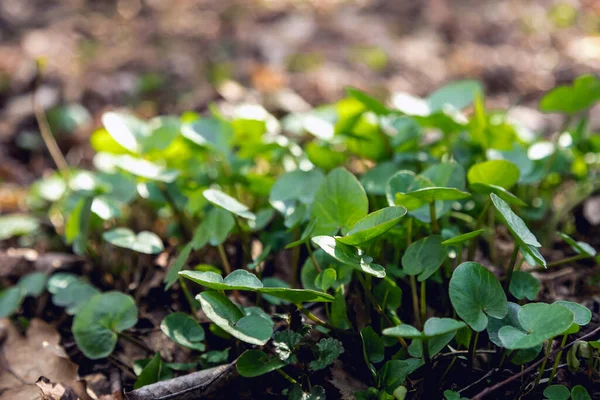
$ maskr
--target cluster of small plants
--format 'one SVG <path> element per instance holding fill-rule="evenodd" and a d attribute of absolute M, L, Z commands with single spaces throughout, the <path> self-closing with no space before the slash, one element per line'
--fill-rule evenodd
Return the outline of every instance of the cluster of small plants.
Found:
<path fill-rule="evenodd" d="M 339 363 L 365 385 L 353 395 L 358 399 L 475 398 L 512 386 L 514 398 L 531 394 L 550 399 L 591 399 L 588 390 L 599 375 L 600 347 L 597 334 L 580 338 L 593 317 L 588 307 L 569 301 L 539 302 L 541 283 L 533 272 L 597 258 L 595 249 L 577 238 L 571 211 L 600 188 L 600 138 L 587 130 L 588 111 L 600 98 L 600 80 L 582 75 L 571 84 L 550 91 L 540 100 L 540 111 L 563 114 L 563 125 L 548 138 L 508 118 L 506 111 L 487 110 L 481 84 L 468 80 L 448 84 L 424 99 L 397 92 L 388 105 L 354 88 L 339 102 L 278 118 L 256 104 L 211 107 L 205 116 L 194 112 L 143 120 L 124 112 L 108 112 L 102 116 L 102 127 L 91 135 L 94 169 L 64 169 L 33 184 L 28 201 L 31 214 L 1 216 L 0 237 L 21 236 L 22 243 L 36 241 L 46 220 L 76 254 L 89 258 L 100 282 L 67 272 L 29 274 L 0 293 L 1 316 L 18 314 L 24 299 L 49 291 L 53 304 L 72 317 L 72 334 L 80 351 L 91 360 L 109 357 L 121 339 L 141 341 L 129 333 L 138 323 L 139 283 L 153 274 L 155 255 L 168 253 L 169 263 L 163 284 L 178 303 L 160 305 L 171 310 L 159 326 L 163 333 L 176 344 L 192 351 L 191 359 L 168 362 L 159 355 L 134 362 L 137 388 L 187 372 L 233 361 L 244 380 L 274 373 L 287 385 L 280 393 L 292 399 L 321 399 L 338 397 L 326 389 L 324 375 Z M 566 362 L 570 376 L 586 374 L 588 384 L 563 386 L 556 381 Z M 568 258 L 546 261 L 544 254 L 556 245 L 567 249 Z M 457 373 L 482 379 L 470 389 L 456 384 Z M 518 381 L 506 382 L 507 372 L 528 372 Z M 227 345 L 211 349 L 211 335 Z"/>

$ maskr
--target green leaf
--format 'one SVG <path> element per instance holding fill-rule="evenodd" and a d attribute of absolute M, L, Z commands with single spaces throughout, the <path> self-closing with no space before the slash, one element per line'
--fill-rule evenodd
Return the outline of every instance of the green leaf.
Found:
<path fill-rule="evenodd" d="M 499 159 L 487 161 L 473 165 L 468 171 L 467 178 L 470 184 L 482 184 L 498 186 L 508 190 L 518 182 L 520 175 L 520 171 L 516 164 L 509 161 Z"/>
<path fill-rule="evenodd" d="M 322 290 L 325 291 L 332 287 L 335 282 L 337 275 L 335 268 L 327 268 L 320 272 L 315 279 L 315 285 Z"/>
<path fill-rule="evenodd" d="M 535 300 L 541 288 L 539 280 L 529 273 L 522 271 L 514 271 L 511 281 L 509 290 L 512 295 L 519 300 L 526 298 L 531 301 Z"/>
<path fill-rule="evenodd" d="M 195 297 L 200 301 L 202 309 L 208 318 L 224 331 L 241 340 L 247 343 L 258 345 L 265 345 L 270 338 L 272 333 L 272 326 L 266 319 L 255 315 L 245 316 L 243 312 L 223 294 L 212 291 L 207 291 L 199 294 Z"/>
<path fill-rule="evenodd" d="M 600 99 L 600 81 L 594 75 L 581 75 L 574 80 L 572 85 L 565 85 L 556 87 L 546 94 L 540 101 L 540 110 L 544 112 L 560 112 L 568 114 L 574 114 L 590 107 Z"/>
<path fill-rule="evenodd" d="M 580 326 L 585 326 L 590 322 L 592 318 L 592 314 L 590 310 L 586 307 L 580 304 L 573 302 L 562 300 L 558 300 L 552 304 L 559 304 L 567 308 L 573 312 L 574 316 L 574 323 Z"/>
<path fill-rule="evenodd" d="M 317 344 L 318 357 L 316 360 L 309 362 L 309 368 L 313 371 L 324 369 L 335 361 L 344 351 L 342 344 L 339 340 L 332 338 L 325 338 L 320 340 Z"/>
<path fill-rule="evenodd" d="M 377 375 L 377 384 L 380 389 L 391 395 L 398 387 L 402 385 L 408 376 L 417 369 L 423 365 L 423 360 L 411 358 L 406 360 L 391 360 L 385 363 L 384 365 Z"/>
<path fill-rule="evenodd" d="M 329 236 L 317 236 L 312 238 L 312 242 L 318 246 L 331 256 L 342 263 L 347 264 L 358 270 L 379 278 L 385 277 L 386 273 L 384 268 L 377 264 L 372 263 L 372 258 L 364 254 L 360 249 L 340 242 L 336 238 Z"/>
<path fill-rule="evenodd" d="M 375 195 L 386 195 L 386 188 L 388 180 L 397 172 L 398 166 L 392 162 L 383 162 L 378 164 L 368 171 L 361 177 L 360 182 L 368 194 Z"/>
<path fill-rule="evenodd" d="M 214 204 L 226 210 L 243 218 L 254 220 L 256 219 L 256 216 L 249 210 L 247 206 L 239 202 L 235 199 L 219 190 L 213 189 L 208 189 L 203 192 L 204 197 L 209 201 Z"/>
<path fill-rule="evenodd" d="M 86 304 L 89 299 L 95 295 L 100 293 L 95 287 L 75 276 L 71 277 L 71 274 L 56 273 L 48 280 L 48 289 L 53 294 L 52 301 L 56 306 L 62 307 L 66 307 L 67 314 L 74 315 Z"/>
<path fill-rule="evenodd" d="M 481 82 L 474 80 L 463 80 L 459 81 L 456 81 L 442 87 L 431 93 L 427 100 L 428 105 L 431 112 L 443 111 L 444 107 L 448 105 L 458 110 L 464 109 L 472 103 L 475 95 L 475 93 L 483 93 L 483 88 Z"/>
<path fill-rule="evenodd" d="M 73 134 L 80 128 L 88 124 L 92 121 L 92 117 L 89 111 L 80 104 L 75 103 L 57 106 L 48 111 L 47 116 L 50 129 L 54 134 L 66 133 Z"/>
<path fill-rule="evenodd" d="M 592 398 L 585 387 L 581 385 L 577 385 L 572 388 L 571 393 L 571 399 L 574 400 L 592 400 Z"/>
<path fill-rule="evenodd" d="M 595 257 L 597 253 L 595 249 L 588 244 L 584 242 L 579 241 L 575 241 L 574 239 L 567 235 L 563 233 L 559 232 L 558 234 L 567 242 L 576 253 L 586 255 L 590 257 Z"/>
<path fill-rule="evenodd" d="M 205 334 L 203 329 L 196 320 L 187 314 L 182 312 L 178 312 L 169 315 L 164 318 L 160 326 L 163 333 L 176 343 L 184 347 L 194 350 L 203 351 L 205 350 L 205 345 L 201 342 L 204 340 Z"/>
<path fill-rule="evenodd" d="M 513 237 L 522 247 L 528 246 L 541 247 L 541 245 L 533 234 L 528 228 L 522 219 L 515 214 L 507 203 L 495 194 L 491 192 L 490 197 L 494 205 L 501 215 Z"/>
<path fill-rule="evenodd" d="M 164 380 L 171 379 L 173 376 L 172 372 L 168 365 L 163 362 L 160 356 L 160 353 L 156 353 L 154 357 L 145 365 L 134 384 L 134 389 L 138 389 L 144 386 L 158 382 Z"/>
<path fill-rule="evenodd" d="M 357 100 L 361 103 L 370 111 L 378 115 L 386 115 L 390 113 L 390 110 L 386 107 L 379 101 L 362 91 L 351 87 L 345 88 L 347 96 L 351 97 Z"/>
<path fill-rule="evenodd" d="M 192 245 L 195 250 L 198 250 L 204 247 L 207 243 L 215 247 L 225 242 L 231 232 L 235 226 L 235 219 L 231 212 L 218 207 L 213 207 L 206 215 L 194 233 L 192 241 Z"/>
<path fill-rule="evenodd" d="M 547 265 L 545 260 L 537 248 L 531 245 L 526 245 L 520 247 L 521 252 L 524 257 L 526 261 L 532 265 L 539 265 L 545 268 Z"/>
<path fill-rule="evenodd" d="M 293 354 L 297 346 L 301 341 L 303 337 L 301 334 L 294 331 L 288 330 L 274 332 L 273 338 L 273 345 L 275 353 L 278 355 L 279 359 L 283 361 L 287 364 L 291 364 L 297 362 L 297 357 Z"/>
<path fill-rule="evenodd" d="M 549 400 L 567 400 L 570 398 L 571 394 L 568 389 L 568 388 L 563 385 L 557 385 L 550 385 L 544 390 L 543 395 Z"/>
<path fill-rule="evenodd" d="M 269 202 L 274 208 L 284 215 L 288 215 L 288 210 L 300 203 L 307 205 L 311 205 L 318 189 L 325 179 L 325 177 L 321 171 L 317 169 L 307 171 L 303 171 L 298 169 L 281 175 L 271 188 L 269 196 Z"/>
<path fill-rule="evenodd" d="M 169 183 L 174 181 L 179 176 L 179 171 L 173 169 L 169 169 L 163 166 L 144 159 L 132 157 L 132 156 L 125 154 L 126 155 L 115 156 L 111 156 L 110 161 L 114 166 L 119 168 L 136 176 L 154 181 Z M 97 156 L 98 156 L 104 153 L 98 153 Z M 106 159 L 108 162 L 109 158 Z"/>
<path fill-rule="evenodd" d="M 470 193 L 461 191 L 455 188 L 439 187 L 425 187 L 427 188 L 420 189 L 406 193 L 396 193 L 395 203 L 403 206 L 410 210 L 414 210 L 424 205 L 437 201 L 443 201 L 460 200 L 471 196 Z"/>
<path fill-rule="evenodd" d="M 447 257 L 447 253 L 446 249 L 442 244 L 442 237 L 438 235 L 432 235 L 415 242 L 408 247 L 402 258 L 402 266 L 405 273 L 412 276 L 418 275 L 418 281 L 424 281 L 437 271 Z"/>
<path fill-rule="evenodd" d="M 428 319 L 425 323 L 423 331 L 421 332 L 409 325 L 404 324 L 382 330 L 384 335 L 389 336 L 401 337 L 413 339 L 427 340 L 453 332 L 466 327 L 465 323 L 449 318 L 438 318 L 434 317 Z"/>
<path fill-rule="evenodd" d="M 273 287 L 286 288 L 290 288 L 289 283 L 277 278 L 272 277 L 268 277 L 263 279 L 263 283 L 264 287 Z M 265 300 L 274 305 L 286 304 L 287 302 L 276 297 L 271 296 L 267 294 L 263 296 Z"/>
<path fill-rule="evenodd" d="M 472 262 L 465 262 L 458 266 L 454 272 L 450 281 L 449 292 L 451 302 L 458 315 L 473 329 L 479 332 L 484 330 L 488 324 L 488 316 L 499 319 L 503 318 L 507 313 L 507 299 L 501 286 L 494 274 L 478 263 Z"/>
<path fill-rule="evenodd" d="M 349 230 L 345 236 L 337 239 L 340 242 L 350 245 L 357 246 L 373 239 L 379 236 L 393 228 L 407 212 L 406 208 L 393 206 L 384 208 L 369 214 L 360 220 Z"/>
<path fill-rule="evenodd" d="M 385 357 L 385 350 L 383 342 L 379 336 L 375 332 L 372 327 L 368 326 L 364 328 L 360 332 L 363 348 L 363 353 L 366 363 L 378 363 L 383 361 Z"/>
<path fill-rule="evenodd" d="M 455 245 L 462 244 L 480 235 L 487 230 L 483 229 L 480 229 L 474 231 L 459 235 L 443 241 L 441 244 L 446 246 L 449 245 Z"/>
<path fill-rule="evenodd" d="M 113 291 L 95 295 L 87 301 L 76 315 L 73 321 L 72 330 L 76 344 L 86 357 L 93 359 L 104 358 L 111 354 L 115 347 L 118 333 L 130 328 L 136 324 L 138 319 L 138 311 L 133 298 L 122 293 Z"/>
<path fill-rule="evenodd" d="M 35 272 L 26 275 L 21 278 L 17 284 L 17 286 L 21 288 L 23 296 L 39 297 L 43 292 L 46 286 L 47 279 L 48 279 L 46 274 L 42 272 Z"/>
<path fill-rule="evenodd" d="M 336 269 L 336 280 L 332 288 L 336 289 L 341 285 L 346 285 L 351 281 L 354 268 L 350 265 L 343 264 L 320 249 L 317 249 L 313 254 L 316 261 L 321 269 L 332 268 Z M 301 276 L 302 286 L 308 289 L 320 290 L 315 284 L 316 278 L 319 273 L 313 264 L 313 261 L 311 257 L 307 257 L 302 267 Z"/>
<path fill-rule="evenodd" d="M 436 336 L 426 341 L 429 351 L 429 355 L 432 357 L 441 351 L 455 336 L 458 331 L 451 331 L 442 335 Z M 414 338 L 408 348 L 408 353 L 413 357 L 419 358 L 423 358 L 423 340 L 415 339 Z"/>
<path fill-rule="evenodd" d="M 101 119 L 103 125 L 114 141 L 124 148 L 133 153 L 142 153 L 144 149 L 144 143 L 150 134 L 147 124 L 143 121 L 132 115 L 122 113 L 108 112 L 103 114 Z"/>
<path fill-rule="evenodd" d="M 524 349 L 533 347 L 542 343 L 546 340 L 551 339 L 567 330 L 573 322 L 574 318 L 573 312 L 562 305 L 558 304 L 531 303 L 521 307 L 518 313 L 518 319 L 522 329 L 511 326 L 505 326 L 500 329 L 498 334 L 503 346 L 508 349 Z"/>
<path fill-rule="evenodd" d="M 276 357 L 270 357 L 262 351 L 258 350 L 246 350 L 238 359 L 236 365 L 238 371 L 240 375 L 247 378 L 260 376 L 281 368 L 287 364 Z"/>
<path fill-rule="evenodd" d="M 473 192 L 478 193 L 489 195 L 489 194 L 493 193 L 509 204 L 525 207 L 528 204 L 523 201 L 502 187 L 498 186 L 481 183 L 473 183 L 469 185 Z"/>
<path fill-rule="evenodd" d="M 522 306 L 512 302 L 507 302 L 507 309 L 508 311 L 505 317 L 500 319 L 490 317 L 488 323 L 487 330 L 490 341 L 496 345 L 496 346 L 503 347 L 503 345 L 499 337 L 498 333 L 501 328 L 505 326 L 511 326 L 519 329 L 523 329 L 522 328 L 518 320 L 518 313 Z"/>
<path fill-rule="evenodd" d="M 91 216 L 91 207 L 94 199 L 91 197 L 86 197 L 79 200 L 69 216 L 65 228 L 66 244 L 73 244 L 73 251 L 79 255 L 84 255 L 87 245 L 88 235 Z"/>
<path fill-rule="evenodd" d="M 126 248 L 138 252 L 146 254 L 156 254 L 164 250 L 164 247 L 161 239 L 154 233 L 147 231 L 142 231 L 136 235 L 133 231 L 127 228 L 116 228 L 114 229 L 103 233 L 103 239 L 117 247 Z"/>
<path fill-rule="evenodd" d="M 231 123 L 215 118 L 202 118 L 182 126 L 181 134 L 185 137 L 198 145 L 207 147 L 211 149 L 217 150 L 223 153 L 227 153 L 230 151 L 234 134 L 234 131 Z"/>
<path fill-rule="evenodd" d="M 314 231 L 320 234 L 335 234 L 341 229 L 342 233 L 346 233 L 361 219 L 367 215 L 368 211 L 368 199 L 365 191 L 356 177 L 344 168 L 336 168 L 328 174 L 325 180 L 319 188 L 315 196 L 311 211 L 311 217 L 317 220 L 317 225 Z"/>
<path fill-rule="evenodd" d="M 179 272 L 183 269 L 191 253 L 193 247 L 192 243 L 188 243 L 180 252 L 175 260 L 170 267 L 165 276 L 163 280 L 165 283 L 165 291 L 167 290 L 177 281 Z"/>
<path fill-rule="evenodd" d="M 326 293 L 321 292 L 308 289 L 295 289 L 271 287 L 264 287 L 256 291 L 261 293 L 282 299 L 294 304 L 300 304 L 306 302 L 333 302 L 334 297 Z"/>
<path fill-rule="evenodd" d="M 262 282 L 253 274 L 244 270 L 235 270 L 223 279 L 219 274 L 209 271 L 205 272 L 195 271 L 183 271 L 178 274 L 197 283 L 205 287 L 215 290 L 245 290 L 254 291 L 263 287 Z"/>
<path fill-rule="evenodd" d="M 304 392 L 302 388 L 299 384 L 293 384 L 289 391 L 288 400 L 325 400 L 326 396 L 325 391 L 323 387 L 318 385 L 312 386 L 310 392 Z"/>
<path fill-rule="evenodd" d="M 23 297 L 22 288 L 18 286 L 17 286 L 1 290 L 0 292 L 0 318 L 4 318 L 9 317 L 17 311 L 21 304 Z"/>
<path fill-rule="evenodd" d="M 0 216 L 0 240 L 4 240 L 16 236 L 28 235 L 38 230 L 39 226 L 39 221 L 35 218 L 31 216 L 19 214 L 12 214 L 8 215 Z"/>

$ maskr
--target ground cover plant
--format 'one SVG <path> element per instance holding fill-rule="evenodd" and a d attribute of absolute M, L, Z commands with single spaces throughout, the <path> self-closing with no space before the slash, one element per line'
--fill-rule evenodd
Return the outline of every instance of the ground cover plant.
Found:
<path fill-rule="evenodd" d="M 212 106 L 206 113 L 187 112 L 180 116 L 161 116 L 146 121 L 125 112 L 106 112 L 101 127 L 92 134 L 93 169 L 72 169 L 55 153 L 60 169 L 32 185 L 28 202 L 31 213 L 0 216 L 0 238 L 26 244 L 45 237 L 52 249 L 69 249 L 88 263 L 84 273 L 63 269 L 28 274 L 0 291 L 0 314 L 26 327 L 37 299 L 50 298 L 45 317 L 60 317 L 60 324 L 75 343 L 72 354 L 91 370 L 104 362 L 118 363 L 113 354 L 132 344 L 145 356 L 118 362 L 133 399 L 140 388 L 166 387 L 191 372 L 222 365 L 231 366 L 240 384 L 214 390 L 217 397 L 229 390 L 251 398 L 323 399 L 328 398 L 389 399 L 533 398 L 584 399 L 597 395 L 600 370 L 600 331 L 588 306 L 542 294 L 542 277 L 568 264 L 587 269 L 599 261 L 594 248 L 581 239 L 572 212 L 600 188 L 600 139 L 587 129 L 588 110 L 599 100 L 597 78 L 584 75 L 568 85 L 551 90 L 540 101 L 540 110 L 563 114 L 564 124 L 550 139 L 534 133 L 506 118 L 505 110 L 487 110 L 482 84 L 469 80 L 450 83 L 423 99 L 397 92 L 388 105 L 354 88 L 338 102 L 278 118 L 257 105 L 236 105 L 225 111 Z"/>

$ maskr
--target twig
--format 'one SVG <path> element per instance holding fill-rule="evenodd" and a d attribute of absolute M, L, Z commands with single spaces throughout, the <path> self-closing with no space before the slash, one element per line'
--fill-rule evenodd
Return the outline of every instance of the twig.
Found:
<path fill-rule="evenodd" d="M 475 386 L 489 377 L 494 373 L 500 369 L 498 369 L 496 368 L 491 370 L 483 376 L 474 382 L 470 384 L 464 388 L 459 390 L 458 393 L 462 393 Z"/>
<path fill-rule="evenodd" d="M 512 375 L 508 378 L 503 381 L 485 389 L 479 393 L 475 396 L 470 399 L 473 400 L 479 400 L 509 383 L 531 372 L 542 363 L 544 359 L 541 359 L 519 373 Z M 576 343 L 600 333 L 600 326 L 591 332 L 573 341 L 567 345 L 556 350 L 551 353 L 552 357 L 560 351 L 563 351 L 572 346 Z"/>

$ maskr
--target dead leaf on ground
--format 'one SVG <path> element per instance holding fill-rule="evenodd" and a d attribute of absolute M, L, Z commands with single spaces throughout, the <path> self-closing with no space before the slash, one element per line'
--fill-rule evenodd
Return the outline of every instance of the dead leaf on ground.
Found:
<path fill-rule="evenodd" d="M 81 380 L 73 382 L 67 385 L 66 384 L 56 383 L 43 376 L 41 376 L 36 383 L 43 394 L 44 398 L 50 400 L 92 400 L 92 397 L 89 396 L 86 390 L 86 382 Z"/>

